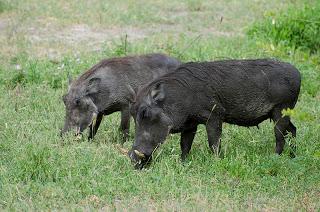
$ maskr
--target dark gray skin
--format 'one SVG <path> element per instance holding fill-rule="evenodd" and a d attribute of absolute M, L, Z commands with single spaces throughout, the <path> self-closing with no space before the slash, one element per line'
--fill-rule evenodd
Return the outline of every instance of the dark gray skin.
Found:
<path fill-rule="evenodd" d="M 207 132 L 209 147 L 215 154 L 219 153 L 222 124 L 224 122 L 241 126 L 256 126 L 263 121 L 269 118 L 273 120 L 275 124 L 274 130 L 276 139 L 275 153 L 282 154 L 285 142 L 285 137 L 289 132 L 296 137 L 296 128 L 287 116 L 282 117 L 282 110 L 288 108 L 294 108 L 298 98 L 301 80 L 299 71 L 293 66 L 287 63 L 266 59 L 258 60 L 233 60 L 197 63 L 189 63 L 181 65 L 176 71 L 165 75 L 153 81 L 146 86 L 137 94 L 136 99 L 131 111 L 136 123 L 135 141 L 129 153 L 129 157 L 136 164 L 136 168 L 141 168 L 149 161 L 154 150 L 164 142 L 169 133 L 181 133 L 180 147 L 182 152 L 181 157 L 183 161 L 189 152 L 199 124 L 205 124 Z M 291 145 L 291 150 L 294 157 L 295 146 Z"/>
<path fill-rule="evenodd" d="M 181 63 L 177 60 L 162 54 L 150 54 L 146 55 L 126 57 L 109 59 L 103 60 L 84 73 L 76 80 L 72 82 L 69 88 L 68 93 L 63 96 L 63 100 L 66 108 L 66 115 L 64 127 L 61 131 L 61 135 L 73 129 L 76 135 L 81 134 L 85 129 L 89 127 L 89 140 L 94 137 L 99 127 L 103 117 L 117 111 L 121 111 L 121 119 L 120 130 L 123 135 L 123 143 L 128 137 L 130 120 L 129 103 L 133 100 L 135 93 L 139 87 L 141 87 L 152 80 L 158 77 L 176 69 Z"/>

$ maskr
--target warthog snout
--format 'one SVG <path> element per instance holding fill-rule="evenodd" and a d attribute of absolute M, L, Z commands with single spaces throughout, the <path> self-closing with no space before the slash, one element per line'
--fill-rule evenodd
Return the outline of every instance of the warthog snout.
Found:
<path fill-rule="evenodd" d="M 146 164 L 150 162 L 152 157 L 150 156 L 152 155 L 148 156 L 135 149 L 134 150 L 130 150 L 128 153 L 128 157 L 129 156 L 131 160 L 134 165 L 135 169 L 142 169 Z"/>

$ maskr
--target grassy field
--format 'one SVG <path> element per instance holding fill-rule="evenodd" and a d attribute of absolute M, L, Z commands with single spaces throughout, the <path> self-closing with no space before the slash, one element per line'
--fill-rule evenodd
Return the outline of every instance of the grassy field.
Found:
<path fill-rule="evenodd" d="M 246 38 L 245 30 L 256 20 L 262 19 L 265 11 L 277 11 L 287 8 L 290 3 L 300 5 L 302 1 L 251 0 L 183 1 L 174 0 L 140 1 L 127 0 L 115 1 L 80 1 L 0 0 L 0 210 L 124 210 L 217 211 L 233 210 L 296 211 L 320 211 L 320 54 L 310 55 L 304 52 L 279 49 L 267 43 Z M 273 132 L 273 124 L 266 121 L 257 128 L 246 128 L 225 124 L 223 128 L 222 143 L 223 158 L 214 157 L 209 151 L 204 127 L 199 128 L 192 150 L 186 162 L 180 162 L 179 135 L 172 135 L 155 155 L 153 163 L 149 168 L 141 171 L 135 171 L 128 158 L 120 154 L 116 146 L 119 142 L 118 127 L 120 121 L 118 113 L 104 119 L 94 142 L 76 141 L 69 137 L 62 141 L 58 134 L 64 120 L 64 107 L 61 97 L 67 90 L 67 71 L 75 77 L 103 58 L 151 52 L 163 52 L 186 61 L 214 60 L 224 58 L 249 58 L 272 57 L 293 63 L 302 72 L 302 90 L 292 119 L 297 128 L 297 138 L 293 140 L 289 137 L 287 141 L 297 143 L 297 158 L 290 159 L 287 147 L 281 157 L 274 154 L 275 140 Z M 124 144 L 127 149 L 131 146 L 134 134 L 131 128 L 131 140 Z"/>

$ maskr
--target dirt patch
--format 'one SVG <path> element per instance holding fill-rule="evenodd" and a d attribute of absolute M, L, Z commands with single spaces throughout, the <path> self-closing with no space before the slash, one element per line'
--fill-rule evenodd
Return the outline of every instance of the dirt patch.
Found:
<path fill-rule="evenodd" d="M 8 24 L 8 20 L 7 19 L 3 19 L 1 20 L 0 18 L 0 31 L 1 33 L 6 29 Z"/>
<path fill-rule="evenodd" d="M 86 43 L 87 46 L 94 46 L 102 43 L 109 40 L 114 40 L 119 38 L 127 34 L 129 39 L 139 39 L 143 38 L 147 36 L 146 32 L 140 29 L 131 27 L 126 28 L 122 28 L 114 27 L 105 29 L 99 28 L 101 29 L 95 29 L 91 28 L 87 25 L 84 24 L 74 25 L 60 29 L 51 30 L 47 28 L 41 29 L 32 28 L 28 29 L 30 35 L 30 39 L 31 43 L 44 41 L 53 42 L 60 42 L 64 43 L 68 45 L 75 45 L 79 43 Z"/>
<path fill-rule="evenodd" d="M 63 54 L 70 53 L 100 51 L 104 44 L 114 41 L 118 42 L 119 40 L 127 35 L 127 39 L 131 42 L 155 35 L 162 34 L 166 35 L 169 34 L 173 36 L 183 33 L 193 36 L 201 35 L 202 37 L 211 36 L 220 37 L 218 36 L 229 37 L 237 35 L 237 32 L 231 31 L 225 31 L 221 28 L 221 24 L 218 18 L 214 18 L 214 21 L 209 21 L 211 27 L 200 22 L 192 22 L 199 19 L 204 20 L 209 16 L 208 11 L 190 11 L 186 8 L 180 8 L 160 12 L 161 16 L 166 18 L 161 22 L 157 22 L 150 24 L 146 24 L 140 27 L 134 25 L 122 26 L 104 26 L 102 25 L 94 27 L 87 24 L 82 24 L 62 25 L 58 19 L 53 17 L 39 17 L 35 20 L 27 21 L 22 18 L 12 18 L 8 20 L 0 19 L 0 37 L 10 40 L 11 44 L 7 46 L 6 51 L 8 55 L 13 55 L 18 51 L 23 50 L 28 51 L 28 54 L 38 57 L 48 57 L 52 59 L 60 58 Z"/>
<path fill-rule="evenodd" d="M 215 36 L 228 37 L 239 36 L 243 35 L 242 33 L 233 31 L 221 31 L 219 30 L 215 27 L 208 27 L 210 28 L 206 28 L 201 31 L 201 34 L 206 36 L 210 36 L 214 35 Z"/>
<path fill-rule="evenodd" d="M 0 21 L 0 37 L 3 40 L 2 45 L 7 46 L 6 51 L 9 56 L 15 54 L 15 49 L 19 49 L 23 43 L 23 49 L 27 43 L 27 50 L 31 54 L 38 57 L 48 56 L 54 58 L 56 58 L 67 52 L 92 51 L 100 50 L 104 43 L 113 41 L 117 41 L 121 38 L 127 35 L 127 40 L 132 41 L 147 37 L 150 33 L 150 31 L 131 26 L 125 27 L 114 26 L 103 28 L 102 26 L 98 28 L 94 28 L 84 24 L 76 24 L 68 26 L 60 26 L 54 18 L 44 18 L 40 20 L 37 20 L 30 24 L 24 23 L 24 21 L 13 19 L 8 19 L 2 18 Z M 10 41 L 10 44 L 8 44 L 5 40 Z"/>
<path fill-rule="evenodd" d="M 61 47 L 66 47 L 74 49 L 84 49 L 92 51 L 96 51 L 101 49 L 102 44 L 108 41 L 117 40 L 126 35 L 130 41 L 143 38 L 147 36 L 148 32 L 144 30 L 138 28 L 132 27 L 127 27 L 125 28 L 115 27 L 94 29 L 87 25 L 83 24 L 78 24 L 62 28 L 49 27 L 41 28 L 32 27 L 27 30 L 28 38 L 31 43 L 36 46 L 42 43 L 49 43 L 57 45 Z M 58 50 L 63 51 L 63 48 Z"/>

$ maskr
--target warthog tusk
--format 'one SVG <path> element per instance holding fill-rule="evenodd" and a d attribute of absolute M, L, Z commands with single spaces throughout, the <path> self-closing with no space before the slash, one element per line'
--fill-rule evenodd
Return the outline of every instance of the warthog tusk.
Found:
<path fill-rule="evenodd" d="M 91 124 L 93 128 L 96 124 L 97 118 L 97 114 L 95 113 L 93 113 L 92 121 Z"/>
<path fill-rule="evenodd" d="M 137 150 L 134 150 L 135 154 L 139 156 L 141 158 L 145 158 L 145 155 Z"/>
<path fill-rule="evenodd" d="M 80 133 L 80 127 L 77 127 L 76 130 L 76 135 L 78 136 Z"/>

